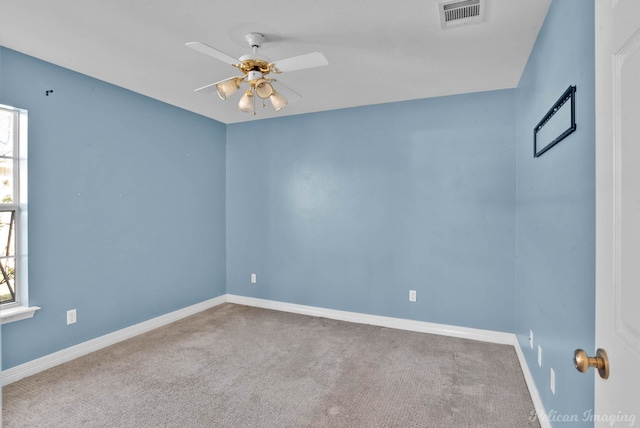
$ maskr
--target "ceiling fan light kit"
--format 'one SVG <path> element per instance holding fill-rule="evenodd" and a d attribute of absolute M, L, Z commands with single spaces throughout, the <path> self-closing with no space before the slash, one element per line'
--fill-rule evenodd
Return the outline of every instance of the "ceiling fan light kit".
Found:
<path fill-rule="evenodd" d="M 268 58 L 257 53 L 257 49 L 265 42 L 265 35 L 253 32 L 246 35 L 246 39 L 254 53 L 241 56 L 238 60 L 227 54 L 201 42 L 188 42 L 186 46 L 236 67 L 242 72 L 244 76 L 235 76 L 194 90 L 201 91 L 215 86 L 220 99 L 225 100 L 239 89 L 242 83 L 247 83 L 249 87 L 242 96 L 237 107 L 242 111 L 255 114 L 255 96 L 263 100 L 269 99 L 277 112 L 287 105 L 290 101 L 294 101 L 302 97 L 282 83 L 278 81 L 279 88 L 289 93 L 289 101 L 273 87 L 277 79 L 266 77 L 271 73 L 276 74 L 328 65 L 326 58 L 319 51 L 274 62 L 270 62 Z M 266 106 L 263 101 L 262 106 Z"/>
<path fill-rule="evenodd" d="M 216 89 L 219 96 L 222 100 L 224 100 L 231 95 L 237 91 L 240 87 L 240 79 L 236 78 L 231 78 L 233 79 L 226 80 L 216 84 Z"/>
<path fill-rule="evenodd" d="M 253 102 L 254 100 L 253 93 L 251 90 L 247 90 L 241 98 L 238 105 L 239 109 L 244 112 L 249 112 L 253 111 L 255 115 L 255 111 Z"/>
<path fill-rule="evenodd" d="M 287 105 L 287 101 L 283 96 L 278 93 L 274 91 L 272 95 L 269 98 L 272 104 L 276 111 L 280 110 Z"/>
<path fill-rule="evenodd" d="M 265 79 L 261 78 L 256 81 L 255 88 L 256 95 L 263 99 L 269 98 L 274 92 L 273 86 Z"/>

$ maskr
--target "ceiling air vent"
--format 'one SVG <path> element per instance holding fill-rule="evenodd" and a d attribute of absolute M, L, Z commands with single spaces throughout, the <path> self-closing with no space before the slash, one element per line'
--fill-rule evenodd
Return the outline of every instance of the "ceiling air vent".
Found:
<path fill-rule="evenodd" d="M 453 0 L 451 1 L 443 1 L 439 2 L 439 8 L 441 27 L 443 29 L 464 25 L 482 23 L 484 12 L 484 0 Z"/>

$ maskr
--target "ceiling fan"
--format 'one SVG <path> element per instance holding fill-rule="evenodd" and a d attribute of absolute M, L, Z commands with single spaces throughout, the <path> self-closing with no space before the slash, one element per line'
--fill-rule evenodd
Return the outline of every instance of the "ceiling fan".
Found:
<path fill-rule="evenodd" d="M 265 35 L 253 32 L 245 36 L 253 52 L 237 59 L 204 43 L 198 42 L 187 42 L 186 46 L 238 68 L 244 74 L 240 76 L 235 76 L 195 89 L 196 92 L 206 92 L 215 89 L 221 99 L 225 100 L 239 89 L 241 84 L 246 83 L 250 86 L 241 97 L 238 106 L 241 111 L 255 114 L 255 97 L 261 98 L 263 107 L 265 107 L 264 100 L 268 98 L 277 112 L 289 103 L 296 101 L 302 97 L 284 84 L 269 76 L 271 74 L 276 74 L 328 65 L 327 60 L 321 52 L 314 52 L 273 62 L 266 57 L 257 53 L 265 40 Z M 282 94 L 286 94 L 287 98 Z"/>

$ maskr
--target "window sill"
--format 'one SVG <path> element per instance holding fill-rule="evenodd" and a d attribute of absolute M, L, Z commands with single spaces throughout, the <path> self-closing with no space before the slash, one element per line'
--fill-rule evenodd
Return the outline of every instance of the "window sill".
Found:
<path fill-rule="evenodd" d="M 34 306 L 30 307 L 20 306 L 16 306 L 5 309 L 0 309 L 0 316 L 1 324 L 5 324 L 25 319 L 32 318 L 34 315 L 36 310 L 40 310 L 40 307 Z"/>

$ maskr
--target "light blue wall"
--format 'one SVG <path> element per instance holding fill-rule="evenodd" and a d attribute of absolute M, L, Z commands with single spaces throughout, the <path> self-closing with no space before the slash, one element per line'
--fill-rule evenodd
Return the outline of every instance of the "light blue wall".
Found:
<path fill-rule="evenodd" d="M 227 127 L 227 289 L 229 293 L 320 307 L 502 331 L 513 332 L 513 299 L 515 272 L 515 203 L 514 90 L 508 90 L 379 105 L 231 125 Z M 408 302 L 409 289 L 417 290 L 417 303 Z M 250 273 L 257 273 L 257 284 L 250 284 Z"/>
<path fill-rule="evenodd" d="M 105 334 L 225 293 L 225 125 L 5 48 L 0 48 L 0 102 L 29 110 L 29 197 L 30 304 L 42 307 L 33 319 L 2 325 L 3 361 L 4 369 Z M 77 308 L 78 324 L 66 326 L 66 310 Z M 49 96 L 44 95 L 49 88 L 55 91 Z"/>
<path fill-rule="evenodd" d="M 516 92 L 517 196 L 517 273 L 515 305 L 516 332 L 547 411 L 562 415 L 578 415 L 581 420 L 583 413 L 593 407 L 594 370 L 582 375 L 573 368 L 572 356 L 575 348 L 594 351 L 595 312 L 595 183 L 594 2 L 581 0 L 555 0 L 551 6 Z M 569 85 L 576 85 L 577 131 L 539 158 L 533 159 L 532 135 L 534 126 Z M 556 395 L 552 394 L 549 387 L 551 366 L 556 371 Z M 543 368 L 537 366 L 537 344 L 543 349 Z M 529 349 L 528 336 L 530 328 L 534 333 L 535 350 Z M 571 426 L 593 426 L 592 422 L 581 422 Z M 554 421 L 553 426 L 564 425 Z"/>

